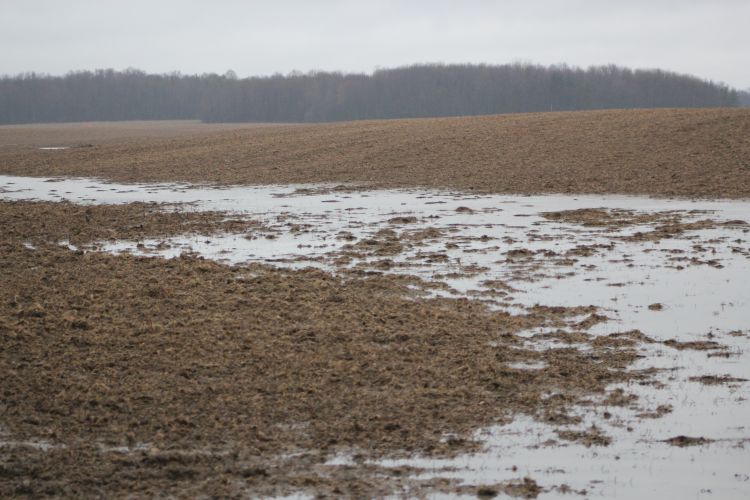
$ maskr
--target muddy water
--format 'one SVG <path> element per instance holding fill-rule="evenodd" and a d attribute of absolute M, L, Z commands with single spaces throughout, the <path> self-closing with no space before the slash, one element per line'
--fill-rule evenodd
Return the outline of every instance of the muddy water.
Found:
<path fill-rule="evenodd" d="M 656 378 L 662 385 L 634 385 L 622 389 L 639 397 L 636 403 L 619 406 L 593 405 L 579 409 L 584 422 L 570 427 L 575 431 L 595 425 L 614 440 L 610 446 L 587 447 L 560 440 L 553 427 L 526 419 L 481 432 L 487 446 L 484 452 L 451 460 L 411 459 L 384 463 L 388 465 L 412 465 L 432 470 L 431 475 L 460 478 L 472 484 L 485 484 L 530 475 L 544 488 L 565 485 L 593 496 L 628 498 L 665 496 L 699 498 L 748 498 L 750 488 L 750 384 L 740 379 L 750 379 L 750 234 L 746 225 L 721 225 L 721 221 L 750 220 L 750 201 L 671 200 L 618 196 L 485 196 L 428 190 L 348 191 L 325 186 L 195 187 L 184 185 L 117 185 L 86 179 L 39 179 L 0 177 L 1 199 L 67 200 L 78 203 L 126 203 L 134 201 L 184 203 L 187 210 L 224 210 L 264 222 L 264 230 L 246 234 L 191 236 L 135 242 L 100 242 L 99 250 L 169 257 L 188 251 L 230 263 L 257 261 L 292 267 L 314 266 L 332 270 L 355 269 L 412 274 L 441 285 L 426 293 L 485 300 L 489 306 L 518 312 L 536 304 L 555 306 L 595 305 L 610 319 L 587 330 L 598 335 L 637 329 L 657 341 L 716 341 L 721 348 L 705 350 L 674 349 L 660 343 L 642 344 L 643 358 L 635 368 L 661 368 Z M 586 208 L 623 209 L 649 214 L 664 212 L 676 213 L 684 223 L 710 219 L 719 224 L 662 238 L 632 239 L 631 235 L 653 231 L 659 223 L 636 223 L 611 228 L 548 220 L 542 213 Z M 709 444 L 679 448 L 663 441 L 681 435 L 711 439 Z M 695 379 L 708 375 L 737 379 L 714 384 Z M 671 408 L 656 419 L 643 416 L 659 408 Z M 350 459 L 342 455 L 331 463 L 345 463 Z M 558 488 L 541 496 L 562 495 Z"/>

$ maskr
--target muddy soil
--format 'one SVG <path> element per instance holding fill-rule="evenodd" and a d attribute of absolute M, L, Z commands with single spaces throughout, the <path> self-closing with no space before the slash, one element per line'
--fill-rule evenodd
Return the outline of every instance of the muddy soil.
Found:
<path fill-rule="evenodd" d="M 463 299 L 427 299 L 416 295 L 404 278 L 368 273 L 362 276 L 333 275 L 312 269 L 293 271 L 259 265 L 229 266 L 189 256 L 168 260 L 70 250 L 59 243 L 63 238 L 84 245 L 105 237 L 157 237 L 193 229 L 246 230 L 247 221 L 226 222 L 218 213 L 170 213 L 151 205 L 88 206 L 35 202 L 0 203 L 3 232 L 0 247 L 0 369 L 3 377 L 0 412 L 0 496 L 265 495 L 304 491 L 312 494 L 381 495 L 390 492 L 421 494 L 431 491 L 459 491 L 459 481 L 406 479 L 407 471 L 366 466 L 330 467 L 324 461 L 345 451 L 363 459 L 412 455 L 451 456 L 478 448 L 473 431 L 521 414 L 569 423 L 565 416 L 578 403 L 603 394 L 608 384 L 648 377 L 648 373 L 626 370 L 638 356 L 632 346 L 537 349 L 516 334 L 524 329 L 553 325 L 583 312 L 595 318 L 593 309 L 537 308 L 519 316 L 491 310 L 479 302 Z M 560 437 L 607 445 L 607 436 L 588 432 Z M 538 490 L 530 478 L 517 487 L 522 492 Z M 533 370 L 512 367 L 518 362 L 542 364 Z M 499 485 L 497 491 L 515 491 L 516 485 Z"/>
<path fill-rule="evenodd" d="M 698 209 L 687 213 L 667 211 L 663 212 L 643 213 L 631 210 L 583 209 L 541 213 L 541 215 L 550 221 L 579 224 L 585 227 L 593 227 L 616 231 L 620 229 L 634 226 L 649 225 L 651 229 L 637 232 L 613 239 L 631 242 L 659 242 L 665 239 L 684 237 L 690 231 L 713 229 L 721 227 L 739 229 L 747 231 L 750 226 L 745 220 L 716 221 L 709 218 L 687 221 L 685 216 L 694 216 L 703 214 Z M 706 264 L 715 267 L 722 266 L 719 262 L 711 259 L 703 260 L 696 257 L 689 260 L 694 264 Z M 578 247 L 578 255 L 583 251 L 595 251 L 590 247 Z M 654 310 L 660 310 L 661 304 L 652 304 Z M 703 250 L 702 246 L 696 245 L 693 250 Z M 673 260 L 682 260 L 679 256 Z"/>
<path fill-rule="evenodd" d="M 127 239 L 138 240 L 150 237 L 166 237 L 185 234 L 243 233 L 250 234 L 261 227 L 260 223 L 214 211 L 190 212 L 180 205 L 149 203 L 132 203 L 125 205 L 101 205 L 89 207 L 66 202 L 55 203 L 45 202 L 32 203 L 0 200 L 0 225 L 3 229 L 3 241 L 23 240 L 29 243 L 49 243 L 65 241 L 76 246 L 101 241 Z"/>
<path fill-rule="evenodd" d="M 316 125 L 222 126 L 185 125 L 184 134 L 170 121 L 163 132 L 154 123 L 128 129 L 106 124 L 45 126 L 36 139 L 27 126 L 0 127 L 0 173 L 18 175 L 71 175 L 115 179 L 121 181 L 177 181 L 243 184 L 345 182 L 391 187 L 404 186 L 452 187 L 475 192 L 518 193 L 620 193 L 731 198 L 750 198 L 750 109 L 717 109 L 671 110 L 616 110 L 426 119 L 369 121 Z M 39 150 L 51 146 L 70 146 L 64 150 Z"/>

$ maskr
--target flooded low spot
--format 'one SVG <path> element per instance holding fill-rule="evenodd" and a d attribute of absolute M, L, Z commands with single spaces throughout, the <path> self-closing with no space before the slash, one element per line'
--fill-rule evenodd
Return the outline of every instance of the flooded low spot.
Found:
<path fill-rule="evenodd" d="M 423 280 L 412 286 L 423 295 L 482 301 L 491 308 L 516 313 L 566 307 L 582 309 L 559 324 L 523 333 L 546 347 L 575 347 L 585 340 L 604 347 L 637 346 L 640 357 L 632 370 L 656 370 L 650 382 L 612 385 L 602 397 L 568 415 L 550 415 L 548 423 L 523 417 L 477 434 L 486 445 L 480 453 L 444 459 L 415 457 L 371 462 L 374 467 L 419 469 L 419 478 L 452 477 L 473 485 L 492 484 L 530 475 L 543 490 L 540 497 L 558 495 L 562 484 L 572 491 L 608 498 L 683 497 L 741 498 L 750 493 L 747 470 L 750 459 L 750 364 L 747 353 L 750 327 L 750 201 L 662 199 L 627 196 L 533 196 L 479 195 L 439 190 L 375 190 L 335 185 L 218 187 L 166 184 L 119 185 L 90 179 L 46 179 L 0 176 L 0 199 L 62 201 L 86 204 L 157 202 L 188 211 L 222 211 L 229 217 L 257 221 L 259 225 L 246 232 L 150 238 L 136 241 L 104 240 L 80 249 L 65 241 L 57 242 L 73 250 L 113 252 L 171 258 L 187 252 L 230 264 L 257 262 L 292 268 L 316 267 L 333 273 L 352 272 L 415 276 Z M 540 370 L 543 362 L 508 362 L 507 370 Z M 349 464 L 352 458 L 341 454 L 329 464 Z"/>

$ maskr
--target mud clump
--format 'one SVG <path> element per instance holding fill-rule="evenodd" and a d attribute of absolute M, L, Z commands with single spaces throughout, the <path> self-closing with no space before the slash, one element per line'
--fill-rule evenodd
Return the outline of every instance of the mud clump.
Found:
<path fill-rule="evenodd" d="M 444 232 L 440 228 L 429 227 L 424 229 L 408 232 L 402 233 L 401 237 L 412 241 L 419 242 L 426 240 L 432 240 L 440 238 L 444 236 Z"/>
<path fill-rule="evenodd" d="M 603 336 L 598 336 L 591 341 L 591 344 L 600 347 L 611 347 L 618 348 L 626 346 L 634 346 L 639 343 L 655 343 L 655 341 L 638 330 L 633 330 L 626 332 L 619 332 Z"/>
<path fill-rule="evenodd" d="M 595 313 L 592 313 L 582 320 L 575 325 L 578 329 L 586 330 L 597 324 L 607 321 L 608 318 L 606 316 Z"/>
<path fill-rule="evenodd" d="M 336 239 L 341 240 L 348 241 L 352 241 L 356 240 L 356 238 L 351 232 L 347 231 L 341 231 L 336 235 Z"/>
<path fill-rule="evenodd" d="M 683 236 L 685 232 L 692 231 L 716 228 L 723 224 L 712 220 L 703 220 L 691 222 L 684 222 L 676 219 L 665 224 L 657 225 L 653 230 L 644 232 L 640 231 L 628 236 L 621 238 L 625 241 L 637 242 L 646 241 L 659 241 L 663 239 L 675 238 Z"/>
<path fill-rule="evenodd" d="M 708 444 L 713 442 L 714 440 L 702 437 L 691 437 L 683 435 L 679 435 L 662 441 L 671 445 L 679 447 L 698 446 Z"/>
<path fill-rule="evenodd" d="M 505 254 L 508 260 L 516 260 L 532 258 L 536 252 L 528 249 L 522 248 L 520 249 L 515 249 L 507 251 Z"/>
<path fill-rule="evenodd" d="M 624 407 L 630 405 L 638 399 L 636 395 L 625 393 L 623 389 L 618 388 L 610 392 L 606 398 L 602 402 L 603 405 L 608 406 L 619 406 Z"/>
<path fill-rule="evenodd" d="M 503 487 L 503 492 L 512 497 L 532 499 L 537 497 L 543 490 L 532 478 L 526 477 L 520 481 L 507 484 Z"/>
<path fill-rule="evenodd" d="M 472 494 L 481 499 L 489 499 L 497 497 L 502 494 L 514 498 L 533 499 L 545 491 L 535 480 L 530 477 L 524 477 L 524 478 L 495 484 L 478 486 L 459 486 L 446 491 L 452 493 L 456 493 L 465 495 Z"/>
<path fill-rule="evenodd" d="M 647 411 L 636 414 L 640 418 L 654 418 L 652 419 L 660 418 L 672 412 L 674 408 L 670 405 L 660 405 L 652 411 Z"/>
<path fill-rule="evenodd" d="M 593 208 L 585 208 L 581 209 L 566 210 L 554 212 L 544 212 L 539 215 L 551 221 L 577 224 L 588 227 L 601 227 L 613 229 L 639 224 L 647 224 L 657 222 L 663 220 L 664 215 L 661 214 L 641 213 L 631 210 L 615 209 Z"/>
<path fill-rule="evenodd" d="M 399 217 L 395 217 L 388 220 L 388 223 L 395 225 L 413 224 L 418 221 L 417 217 L 411 216 L 401 216 Z"/>
<path fill-rule="evenodd" d="M 699 382 L 705 385 L 716 385 L 732 383 L 746 382 L 749 380 L 742 378 L 734 377 L 727 375 L 702 375 L 704 376 L 690 377 L 689 379 L 690 381 Z"/>
<path fill-rule="evenodd" d="M 587 447 L 598 446 L 610 446 L 612 439 L 595 426 L 593 426 L 583 431 L 579 431 L 563 430 L 557 431 L 557 435 L 564 440 L 576 442 Z"/>
<path fill-rule="evenodd" d="M 345 245 L 343 254 L 360 257 L 369 256 L 392 256 L 400 254 L 405 249 L 399 237 L 395 231 L 388 229 L 383 229 L 374 234 L 372 237 L 363 239 L 354 244 Z"/>
<path fill-rule="evenodd" d="M 726 346 L 714 341 L 678 341 L 674 339 L 670 339 L 663 342 L 663 344 L 672 348 L 679 350 L 697 350 L 702 351 L 726 349 Z"/>
<path fill-rule="evenodd" d="M 488 486 L 485 486 L 477 488 L 476 493 L 477 497 L 481 499 L 486 499 L 493 498 L 499 495 L 500 492 L 498 488 Z"/>

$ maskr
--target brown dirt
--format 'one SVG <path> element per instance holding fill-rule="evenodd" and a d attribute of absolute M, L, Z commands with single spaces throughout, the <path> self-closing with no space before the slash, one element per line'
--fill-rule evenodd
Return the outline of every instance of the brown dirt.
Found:
<path fill-rule="evenodd" d="M 726 349 L 726 346 L 714 341 L 688 341 L 682 342 L 674 339 L 670 339 L 663 342 L 663 344 L 678 350 L 697 350 L 701 351 L 708 350 L 717 350 Z"/>
<path fill-rule="evenodd" d="M 633 210 L 593 208 L 568 210 L 540 213 L 545 219 L 556 222 L 562 222 L 590 227 L 604 228 L 614 231 L 633 226 L 651 226 L 649 230 L 636 232 L 630 235 L 613 237 L 614 239 L 628 242 L 659 241 L 663 239 L 678 238 L 684 237 L 690 231 L 702 230 L 723 227 L 748 229 L 748 222 L 741 220 L 715 221 L 710 219 L 688 220 L 704 212 L 686 211 L 640 212 Z M 614 244 L 593 246 L 580 246 L 570 251 L 565 255 L 590 255 L 596 252 L 598 248 L 612 249 Z M 705 261 L 697 258 L 673 257 L 675 261 L 685 260 L 695 265 L 700 264 L 706 264 L 715 267 L 722 267 L 718 261 L 712 259 Z M 696 251 L 706 250 L 699 245 L 692 248 Z M 648 308 L 659 306 L 661 304 L 653 304 Z M 740 254 L 742 249 L 737 249 Z"/>
<path fill-rule="evenodd" d="M 604 392 L 608 384 L 648 375 L 628 370 L 640 342 L 654 342 L 637 331 L 596 338 L 580 331 L 607 319 L 592 308 L 532 308 L 522 317 L 490 311 L 478 301 L 421 298 L 408 277 L 385 277 L 364 269 L 334 276 L 318 271 L 285 271 L 262 266 L 230 267 L 188 256 L 169 261 L 69 251 L 56 244 L 63 239 L 81 247 L 99 240 L 160 238 L 183 233 L 252 232 L 261 228 L 251 221 L 225 220 L 225 214 L 180 212 L 169 206 L 150 204 L 82 207 L 66 203 L 0 202 L 0 496 L 138 496 L 265 495 L 304 491 L 313 494 L 347 496 L 419 495 L 434 492 L 536 496 L 542 489 L 531 479 L 473 487 L 445 479 L 419 480 L 415 469 L 378 467 L 365 459 L 422 453 L 428 456 L 452 455 L 478 448 L 471 432 L 522 413 L 561 427 L 558 438 L 600 447 L 611 440 L 597 428 L 568 429 L 582 420 L 570 411 L 578 402 L 630 406 L 634 398 L 621 391 Z M 494 192 L 611 192 L 724 197 L 750 197 L 750 110 L 652 110 L 538 114 L 293 126 L 217 125 L 174 123 L 84 124 L 0 127 L 0 172 L 19 175 L 87 175 L 126 181 L 172 180 L 227 183 L 348 182 L 390 186 L 435 186 Z M 614 229 L 642 223 L 654 228 L 637 239 L 669 238 L 718 223 L 709 220 L 683 222 L 682 214 L 595 210 L 549 213 L 547 218 Z M 388 258 L 441 232 L 411 230 L 412 217 L 395 217 L 390 228 L 365 239 L 351 243 L 341 256 L 380 256 L 383 270 L 394 265 Z M 724 346 L 712 341 L 663 342 L 670 347 L 724 353 Z M 590 345 L 590 352 L 571 347 L 536 351 L 532 342 L 552 339 Z M 537 326 L 578 329 L 535 336 L 527 347 L 515 333 Z M 323 462 L 335 453 L 352 453 L 354 465 L 332 467 Z M 677 437 L 666 441 L 679 446 L 710 442 L 704 438 Z M 588 244 L 572 250 L 571 255 L 589 255 L 599 248 Z M 639 417 L 655 419 L 672 409 L 660 407 Z M 539 370 L 510 368 L 517 362 L 542 364 Z M 420 255 L 426 263 L 446 258 L 441 252 Z M 535 256 L 526 250 L 507 258 L 521 261 Z M 64 151 L 39 151 L 39 146 L 72 146 Z M 497 282 L 496 294 L 512 291 L 508 284 Z M 703 383 L 725 383 L 731 380 L 701 377 Z M 588 315 L 576 325 L 571 318 Z"/>
<path fill-rule="evenodd" d="M 200 132 L 164 137 L 156 124 L 136 135 L 106 132 L 106 140 L 99 139 L 98 124 L 87 127 L 50 126 L 41 139 L 34 139 L 28 128 L 0 127 L 0 173 L 19 175 L 72 175 L 97 176 L 124 181 L 175 181 L 231 183 L 348 182 L 390 186 L 429 186 L 502 193 L 558 192 L 563 193 L 631 193 L 669 196 L 750 197 L 750 109 L 671 110 L 615 110 L 429 119 L 369 121 L 299 126 L 239 126 L 221 132 L 207 126 Z M 94 147 L 73 148 L 65 151 L 40 151 L 35 147 L 56 144 L 90 144 Z"/>
<path fill-rule="evenodd" d="M 447 486 L 406 480 L 407 471 L 358 465 L 333 469 L 322 464 L 326 457 L 348 451 L 361 459 L 408 454 L 451 455 L 479 447 L 470 437 L 475 430 L 522 413 L 538 417 L 564 413 L 573 405 L 603 391 L 608 384 L 644 375 L 626 370 L 638 355 L 634 349 L 527 349 L 516 334 L 520 329 L 564 323 L 560 319 L 585 312 L 595 316 L 593 308 L 536 308 L 521 317 L 492 311 L 476 301 L 418 298 L 401 279 L 375 275 L 336 277 L 317 270 L 289 271 L 260 266 L 231 267 L 189 256 L 168 260 L 71 251 L 56 244 L 64 236 L 84 245 L 99 238 L 156 236 L 221 223 L 219 214 L 165 214 L 148 205 L 78 207 L 65 204 L 20 202 L 0 204 L 3 232 L 0 241 L 0 395 L 0 496 L 265 495 L 297 491 L 354 496 L 382 495 L 390 491 L 417 493 Z M 544 362 L 544 369 L 511 369 L 513 362 Z M 554 389 L 560 397 L 542 397 Z"/>
<path fill-rule="evenodd" d="M 714 441 L 714 440 L 702 437 L 692 437 L 683 435 L 679 435 L 662 441 L 671 445 L 679 447 L 698 446 L 708 444 Z"/>
<path fill-rule="evenodd" d="M 679 220 L 679 215 L 674 212 L 655 212 L 643 213 L 632 210 L 620 209 L 589 208 L 549 212 L 540 213 L 546 219 L 557 222 L 564 222 L 570 224 L 578 224 L 587 227 L 600 227 L 610 229 L 616 229 L 636 225 L 672 222 Z"/>
<path fill-rule="evenodd" d="M 219 232 L 237 232 L 248 233 L 261 227 L 257 222 L 228 218 L 224 212 L 187 212 L 178 205 L 149 203 L 134 203 L 123 205 L 108 205 L 86 206 L 65 202 L 56 203 L 40 202 L 0 201 L 0 225 L 3 229 L 3 240 L 22 239 L 32 244 L 36 242 L 45 243 L 66 240 L 77 246 L 100 240 L 138 240 L 150 237 L 165 237 L 186 234 L 211 234 Z"/>
<path fill-rule="evenodd" d="M 665 239 L 682 237 L 686 231 L 691 231 L 731 226 L 738 227 L 747 227 L 748 223 L 744 221 L 738 220 L 719 222 L 707 219 L 690 222 L 673 221 L 665 224 L 657 225 L 653 230 L 644 232 L 637 232 L 630 236 L 624 237 L 623 240 L 628 241 L 658 241 Z M 716 261 L 708 261 L 707 264 L 712 265 L 716 265 Z"/>
<path fill-rule="evenodd" d="M 476 496 L 481 499 L 485 499 L 494 498 L 501 494 L 501 493 L 510 497 L 529 499 L 537 498 L 539 494 L 546 491 L 541 487 L 530 477 L 525 478 L 513 481 L 491 485 L 475 486 L 467 486 L 454 488 L 445 492 L 452 493 L 458 493 L 464 495 L 471 494 Z"/>
<path fill-rule="evenodd" d="M 660 405 L 652 411 L 648 411 L 637 414 L 638 418 L 660 418 L 667 414 L 671 413 L 673 411 L 673 407 L 670 405 Z"/>
<path fill-rule="evenodd" d="M 559 437 L 564 440 L 577 442 L 587 447 L 596 446 L 608 446 L 611 442 L 611 438 L 605 435 L 599 428 L 593 426 L 583 431 L 576 431 L 566 430 L 556 431 Z"/>
<path fill-rule="evenodd" d="M 133 121 L 35 124 L 11 125 L 0 125 L 0 149 L 15 146 L 52 147 L 66 146 L 76 148 L 82 148 L 133 141 L 137 140 L 183 138 L 194 137 L 221 132 L 244 130 L 251 128 L 281 126 L 277 124 L 256 124 L 248 123 L 226 124 L 208 124 L 195 120 L 158 120 L 156 121 Z"/>
<path fill-rule="evenodd" d="M 743 378 L 733 377 L 729 375 L 702 375 L 704 376 L 692 377 L 688 380 L 692 381 L 699 382 L 706 385 L 718 385 L 723 384 L 743 382 L 747 382 L 748 380 Z"/>

